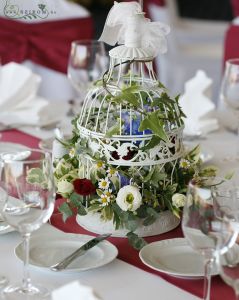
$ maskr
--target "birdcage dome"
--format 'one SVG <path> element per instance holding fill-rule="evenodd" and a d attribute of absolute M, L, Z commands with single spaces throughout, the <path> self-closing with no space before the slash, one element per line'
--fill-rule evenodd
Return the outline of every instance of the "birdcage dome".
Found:
<path fill-rule="evenodd" d="M 180 116 L 180 111 L 177 101 L 168 96 L 164 87 L 159 84 L 154 73 L 152 59 L 150 61 L 146 52 L 141 52 L 141 58 L 115 57 L 116 50 L 110 52 L 111 60 L 109 71 L 103 76 L 103 80 L 97 83 L 98 85 L 91 89 L 87 95 L 79 118 L 77 124 L 80 136 L 87 138 L 89 142 L 89 146 L 93 152 L 98 152 L 102 157 L 106 157 L 108 162 L 113 165 L 136 166 L 162 164 L 168 162 L 177 160 L 181 155 L 183 150 L 182 143 L 182 137 L 183 123 Z M 155 126 L 159 125 L 158 132 L 159 143 L 150 149 L 149 144 L 155 134 L 150 128 L 139 126 L 144 119 L 146 124 L 148 116 L 154 116 L 156 120 Z M 162 130 L 162 135 L 160 138 L 160 130 Z M 135 52 L 131 49 L 131 55 Z"/>

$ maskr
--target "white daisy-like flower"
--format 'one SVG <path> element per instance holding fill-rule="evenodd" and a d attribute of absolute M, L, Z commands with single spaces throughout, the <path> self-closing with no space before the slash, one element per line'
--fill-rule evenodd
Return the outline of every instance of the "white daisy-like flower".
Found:
<path fill-rule="evenodd" d="M 60 180 L 57 184 L 57 190 L 59 193 L 66 194 L 70 194 L 74 189 L 74 187 L 72 183 L 67 181 L 68 180 Z"/>
<path fill-rule="evenodd" d="M 71 148 L 69 152 L 69 156 L 72 158 L 75 157 L 76 153 L 76 152 L 75 148 Z"/>
<path fill-rule="evenodd" d="M 101 197 L 101 205 L 103 206 L 107 206 L 110 202 L 110 196 L 109 198 L 106 194 L 102 194 Z"/>
<path fill-rule="evenodd" d="M 118 175 L 118 171 L 116 169 L 110 168 L 107 170 L 107 176 L 109 177 L 113 177 Z"/>
<path fill-rule="evenodd" d="M 99 169 L 104 169 L 105 167 L 105 165 L 103 161 L 98 161 L 96 164 L 96 168 Z"/>
<path fill-rule="evenodd" d="M 108 178 L 103 178 L 105 179 L 100 179 L 98 185 L 100 189 L 102 189 L 107 190 L 109 188 L 110 180 L 109 182 Z"/>
<path fill-rule="evenodd" d="M 186 169 L 190 168 L 190 164 L 191 165 L 189 161 L 185 159 L 181 159 L 179 165 L 181 168 Z"/>
<path fill-rule="evenodd" d="M 172 197 L 172 203 L 175 207 L 179 208 L 184 206 L 186 202 L 186 196 L 182 194 L 178 193 L 175 193 Z"/>
<path fill-rule="evenodd" d="M 105 195 L 110 198 L 112 197 L 112 189 L 107 189 L 109 190 L 105 191 Z"/>
<path fill-rule="evenodd" d="M 138 209 L 141 206 L 142 202 L 142 198 L 141 194 L 139 190 L 136 186 L 128 185 L 126 185 L 120 189 L 117 195 L 116 201 L 119 207 L 124 211 L 134 211 Z"/>

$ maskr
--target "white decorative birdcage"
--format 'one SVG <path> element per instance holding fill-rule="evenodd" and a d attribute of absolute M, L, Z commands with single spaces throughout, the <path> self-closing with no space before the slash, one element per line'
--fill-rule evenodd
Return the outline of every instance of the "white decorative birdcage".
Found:
<path fill-rule="evenodd" d="M 183 150 L 182 135 L 184 126 L 181 118 L 178 104 L 176 100 L 169 99 L 165 98 L 161 99 L 162 93 L 165 93 L 165 88 L 159 85 L 153 67 L 154 54 L 151 48 L 135 47 L 140 45 L 140 37 L 133 35 L 138 25 L 144 18 L 143 13 L 137 13 L 132 17 L 131 29 L 128 35 L 131 38 L 126 39 L 125 44 L 112 49 L 109 53 L 110 59 L 110 66 L 108 71 L 103 75 L 102 86 L 97 86 L 91 89 L 87 95 L 83 105 L 81 113 L 77 123 L 80 136 L 89 140 L 89 146 L 94 153 L 98 153 L 100 157 L 106 158 L 108 163 L 115 166 L 120 166 L 141 168 L 147 166 L 159 165 L 163 167 L 166 163 L 171 162 L 173 165 L 182 155 Z M 151 130 L 140 130 L 140 122 L 149 114 L 159 109 L 162 117 L 163 127 L 167 137 L 163 139 L 154 147 L 147 150 L 146 145 L 151 141 L 153 134 Z M 89 170 L 86 170 L 86 176 L 89 175 Z M 122 101 L 124 94 L 126 99 Z M 88 168 L 91 165 L 89 160 Z M 119 103 L 116 102 L 120 99 Z"/>
<path fill-rule="evenodd" d="M 145 18 L 137 2 L 121 3 L 115 3 L 108 16 L 101 39 L 111 45 L 120 44 L 109 52 L 110 60 L 110 66 L 103 76 L 89 91 L 84 101 L 80 115 L 74 122 L 75 127 L 73 143 L 79 166 L 77 173 L 79 177 L 90 181 L 96 188 L 95 194 L 84 198 L 76 203 L 75 198 L 71 198 L 75 205 L 79 205 L 82 210 L 82 202 L 88 211 L 86 216 L 84 212 L 77 216 L 77 220 L 81 226 L 96 232 L 110 231 L 117 235 L 124 236 L 131 226 L 133 220 L 135 230 L 135 220 L 138 219 L 137 232 L 138 236 L 152 235 L 165 232 L 178 226 L 180 220 L 175 215 L 179 213 L 179 208 L 172 205 L 171 198 L 164 197 L 163 193 L 169 193 L 170 197 L 177 191 L 174 185 L 175 171 L 184 152 L 182 138 L 184 125 L 182 120 L 183 114 L 178 104 L 178 98 L 171 97 L 165 87 L 158 81 L 153 68 L 153 59 L 160 52 L 166 52 L 167 48 L 165 36 L 169 31 L 168 25 L 151 22 Z M 69 168 L 69 172 L 62 181 L 65 190 L 72 189 L 72 184 L 66 186 L 66 180 L 73 181 L 75 176 L 67 161 L 62 170 Z M 119 195 L 125 187 L 131 189 L 127 197 L 126 203 L 122 203 Z M 98 169 L 99 162 L 101 167 L 105 164 L 105 168 Z M 112 170 L 117 178 L 110 176 Z M 156 221 L 154 227 L 150 226 L 152 221 Z M 74 157 L 71 163 L 75 166 Z"/>

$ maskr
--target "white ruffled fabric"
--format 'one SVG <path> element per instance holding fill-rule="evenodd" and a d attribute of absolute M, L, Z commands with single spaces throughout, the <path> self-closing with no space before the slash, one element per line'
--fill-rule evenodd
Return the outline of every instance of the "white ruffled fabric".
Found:
<path fill-rule="evenodd" d="M 12 62 L 1 67 L 0 87 L 0 122 L 9 125 L 17 124 L 22 125 L 37 125 L 41 126 L 52 122 L 51 115 L 48 114 L 48 110 L 49 102 L 45 99 L 41 98 L 37 96 L 37 91 L 41 82 L 41 78 L 23 65 Z"/>
<path fill-rule="evenodd" d="M 195 76 L 191 79 L 185 83 L 185 92 L 180 98 L 179 102 L 181 107 L 187 118 L 184 119 L 185 127 L 184 134 L 189 136 L 200 135 L 200 134 L 204 135 L 219 128 L 218 120 L 215 117 L 215 105 L 211 99 L 211 91 L 212 79 L 209 78 L 204 71 L 198 70 Z"/>
<path fill-rule="evenodd" d="M 167 50 L 167 42 L 165 37 L 170 31 L 170 27 L 167 25 L 160 22 L 151 22 L 151 20 L 143 16 L 141 7 L 139 3 L 135 2 L 119 3 L 115 1 L 113 6 L 108 14 L 104 29 L 102 34 L 99 40 L 109 44 L 110 45 L 123 44 L 127 47 L 148 49 L 152 51 L 152 56 L 155 57 L 160 53 L 165 53 Z"/>

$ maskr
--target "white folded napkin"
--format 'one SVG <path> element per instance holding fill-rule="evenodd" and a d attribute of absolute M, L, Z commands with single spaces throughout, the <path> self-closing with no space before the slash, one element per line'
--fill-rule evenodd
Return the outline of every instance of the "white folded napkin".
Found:
<path fill-rule="evenodd" d="M 37 92 L 41 79 L 38 75 L 34 74 L 31 70 L 22 65 L 12 62 L 5 65 L 1 68 L 0 86 L 0 122 L 1 122 L 7 125 L 15 124 L 32 125 L 42 125 L 43 120 L 45 124 L 44 115 L 44 111 L 49 104 L 47 100 L 39 97 L 37 97 Z"/>
<path fill-rule="evenodd" d="M 214 116 L 215 108 L 215 104 L 211 100 L 211 91 L 212 79 L 209 78 L 204 71 L 198 70 L 196 73 L 195 77 L 194 77 L 185 83 L 185 90 L 184 94 L 180 97 L 179 102 L 181 107 L 187 118 L 184 119 L 185 125 L 184 131 L 185 135 L 198 135 L 200 134 L 204 135 L 212 131 L 216 130 L 219 126 L 218 121 Z"/>
<path fill-rule="evenodd" d="M 51 300 L 65 300 L 67 299 L 76 300 L 82 299 L 80 300 L 99 300 L 99 299 L 94 293 L 92 288 L 87 286 L 82 285 L 79 281 L 74 281 L 57 289 L 52 292 Z"/>

